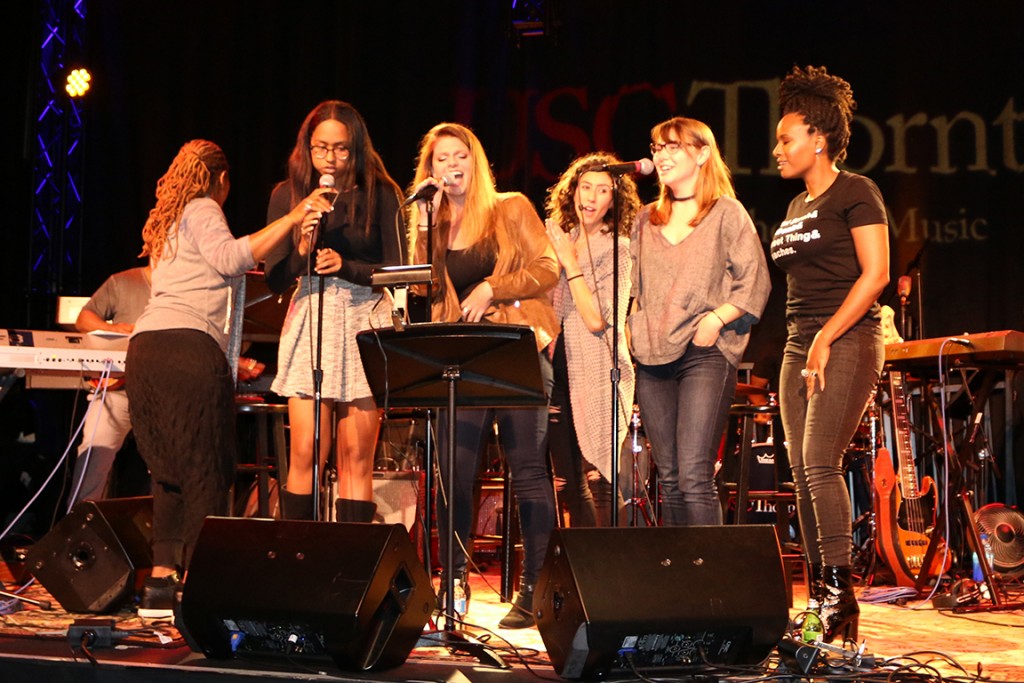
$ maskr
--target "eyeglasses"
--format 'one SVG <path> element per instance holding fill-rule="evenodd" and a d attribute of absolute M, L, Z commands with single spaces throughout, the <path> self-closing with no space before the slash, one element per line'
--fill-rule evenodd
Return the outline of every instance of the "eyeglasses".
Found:
<path fill-rule="evenodd" d="M 669 155 L 673 155 L 679 152 L 683 146 L 689 143 L 683 143 L 676 141 L 671 141 L 664 143 L 650 143 L 650 149 L 652 156 L 663 150 L 665 150 Z"/>
<path fill-rule="evenodd" d="M 329 145 L 314 145 L 310 146 L 310 151 L 315 158 L 322 159 L 327 157 L 328 153 L 333 153 L 336 159 L 341 160 L 346 160 L 349 156 L 350 151 L 347 144 Z"/>

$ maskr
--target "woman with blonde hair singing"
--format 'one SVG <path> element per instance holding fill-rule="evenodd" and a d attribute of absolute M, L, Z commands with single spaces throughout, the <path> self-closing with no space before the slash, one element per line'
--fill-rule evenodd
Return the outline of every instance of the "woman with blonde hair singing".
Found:
<path fill-rule="evenodd" d="M 548 293 L 558 280 L 558 266 L 541 221 L 528 199 L 520 193 L 499 193 L 481 143 L 472 131 L 458 123 L 441 123 L 430 130 L 422 140 L 412 189 L 417 195 L 428 184 L 438 189 L 431 199 L 436 223 L 431 261 L 439 283 L 432 291 L 431 312 L 434 322 L 491 322 L 527 325 L 533 328 L 546 391 L 550 395 L 551 365 L 543 351 L 559 333 Z M 456 462 L 452 501 L 439 500 L 439 512 L 452 503 L 455 523 L 454 567 L 445 567 L 465 585 L 466 549 L 473 517 L 472 492 L 482 445 L 492 420 L 497 420 L 518 505 L 524 548 L 523 569 L 519 594 L 512 608 L 499 624 L 506 628 L 523 628 L 534 624 L 532 609 L 533 590 L 543 561 L 555 517 L 553 493 L 546 462 L 547 406 L 541 408 L 459 409 L 456 431 Z M 426 232 L 427 200 L 418 200 L 411 210 L 415 261 L 427 263 Z M 442 558 L 447 558 L 447 529 L 441 528 Z M 447 515 L 438 514 L 443 528 Z"/>

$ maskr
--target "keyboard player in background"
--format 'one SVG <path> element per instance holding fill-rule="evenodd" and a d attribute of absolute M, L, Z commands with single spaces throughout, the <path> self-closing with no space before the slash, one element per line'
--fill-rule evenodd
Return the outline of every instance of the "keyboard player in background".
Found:
<path fill-rule="evenodd" d="M 111 497 L 111 473 L 118 454 L 132 428 L 127 394 L 123 388 L 123 380 L 119 378 L 108 381 L 105 393 L 102 386 L 94 386 L 90 394 L 72 479 L 69 508 L 81 500 L 95 500 Z M 130 335 L 138 318 L 149 300 L 151 288 L 151 266 L 147 265 L 114 273 L 96 291 L 82 309 L 75 323 L 76 329 L 83 333 L 102 331 Z M 257 379 L 265 368 L 265 364 L 243 356 L 239 360 L 238 381 Z"/>
<path fill-rule="evenodd" d="M 78 501 L 108 498 L 110 491 L 110 476 L 116 457 L 132 427 L 129 413 L 128 398 L 120 378 L 107 383 L 106 392 L 102 386 L 95 386 L 90 394 L 72 479 L 69 507 Z M 100 331 L 130 335 L 150 296 L 150 265 L 116 272 L 106 280 L 83 307 L 75 323 L 77 331 L 85 333 Z"/>

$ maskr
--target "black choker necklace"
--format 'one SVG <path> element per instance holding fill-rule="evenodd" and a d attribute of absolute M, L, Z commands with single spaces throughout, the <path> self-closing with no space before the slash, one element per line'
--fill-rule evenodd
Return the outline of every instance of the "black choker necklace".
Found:
<path fill-rule="evenodd" d="M 683 202 L 691 200 L 695 198 L 694 194 L 684 197 L 680 197 L 678 198 L 670 194 L 671 201 L 676 202 Z"/>

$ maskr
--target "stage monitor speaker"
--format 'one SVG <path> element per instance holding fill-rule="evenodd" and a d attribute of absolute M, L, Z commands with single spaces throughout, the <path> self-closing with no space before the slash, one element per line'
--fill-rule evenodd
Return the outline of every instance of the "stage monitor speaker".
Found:
<path fill-rule="evenodd" d="M 190 646 L 212 658 L 245 657 L 283 657 L 293 660 L 331 658 L 340 668 L 363 670 L 391 668 L 405 662 L 437 602 L 429 578 L 418 557 L 406 529 L 401 525 L 264 520 L 209 517 L 205 522 L 193 555 L 183 593 L 181 612 L 182 632 Z"/>
<path fill-rule="evenodd" d="M 555 529 L 535 591 L 533 607 L 537 625 L 556 673 L 567 679 L 596 679 L 615 671 L 670 669 L 705 663 L 754 664 L 764 659 L 783 637 L 788 621 L 788 605 L 780 551 L 774 527 L 766 525 Z"/>
<path fill-rule="evenodd" d="M 106 613 L 118 609 L 140 589 L 142 581 L 152 568 L 152 497 L 81 501 L 39 541 L 32 547 L 25 560 L 29 570 L 41 584 L 66 611 L 80 613 Z"/>

